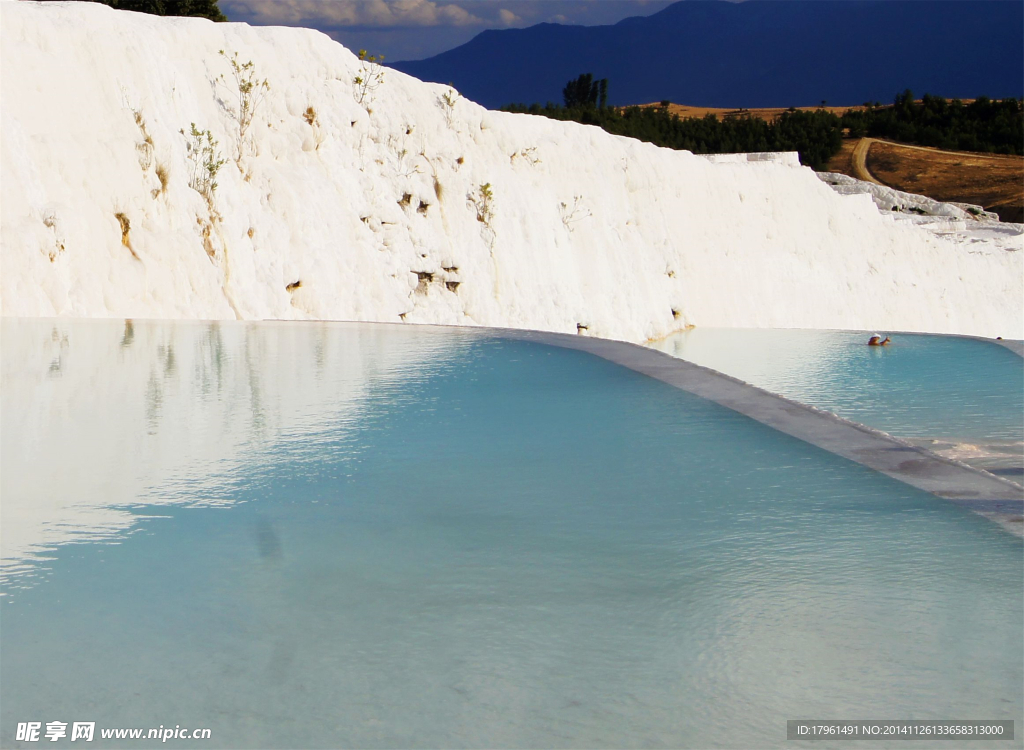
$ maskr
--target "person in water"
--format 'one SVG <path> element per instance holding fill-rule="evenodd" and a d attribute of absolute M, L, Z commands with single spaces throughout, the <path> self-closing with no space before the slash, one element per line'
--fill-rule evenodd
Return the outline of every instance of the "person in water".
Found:
<path fill-rule="evenodd" d="M 878 334 L 874 334 L 869 338 L 868 345 L 871 346 L 884 346 L 890 344 L 890 339 L 887 335 L 884 339 Z"/>

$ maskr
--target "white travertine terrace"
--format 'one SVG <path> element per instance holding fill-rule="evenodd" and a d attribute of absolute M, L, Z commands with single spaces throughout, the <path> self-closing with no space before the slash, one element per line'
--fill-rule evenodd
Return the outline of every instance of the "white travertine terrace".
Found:
<path fill-rule="evenodd" d="M 320 32 L 146 16 L 88 3 L 0 2 L 2 172 L 0 176 L 0 311 L 3 315 L 215 319 L 332 319 L 534 328 L 643 342 L 691 325 L 906 330 L 1023 338 L 1021 236 L 968 242 L 880 214 L 867 195 L 840 196 L 790 157 L 752 160 L 741 155 L 709 159 L 609 135 L 598 128 L 491 111 L 461 99 L 447 118 L 439 99 L 447 89 L 387 69 L 382 85 L 361 105 L 353 94 L 358 58 Z M 224 158 L 212 207 L 190 185 L 185 135 L 192 123 L 211 131 Z M 237 122 L 238 92 L 222 50 L 253 66 L 271 85 L 240 150 Z M 482 185 L 489 185 L 492 206 L 483 211 Z"/>

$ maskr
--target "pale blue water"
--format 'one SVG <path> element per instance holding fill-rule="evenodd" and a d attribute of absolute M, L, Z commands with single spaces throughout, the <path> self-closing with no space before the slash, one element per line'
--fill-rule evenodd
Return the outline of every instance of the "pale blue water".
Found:
<path fill-rule="evenodd" d="M 867 347 L 868 332 L 854 332 L 775 329 L 696 329 L 672 336 L 651 346 L 673 355 L 722 372 L 778 394 L 834 412 L 843 417 L 902 437 L 945 438 L 959 441 L 1024 440 L 1024 359 L 998 344 L 968 338 L 928 335 L 892 334 L 892 343 L 885 347 Z"/>
<path fill-rule="evenodd" d="M 41 504 L 80 448 L 62 449 L 58 429 L 74 434 L 100 406 L 95 449 L 120 446 L 108 463 L 93 458 L 74 487 L 74 500 L 103 509 L 125 478 L 139 473 L 134 505 L 119 505 L 135 526 L 84 542 L 51 544 L 50 558 L 8 578 L 0 608 L 0 740 L 9 748 L 17 721 L 95 720 L 99 727 L 209 726 L 213 741 L 184 743 L 194 747 L 783 747 L 787 718 L 1013 718 L 1024 716 L 1024 560 L 1021 541 L 980 517 L 661 383 L 583 353 L 473 333 L 339 325 L 197 325 L 94 322 L 3 322 L 3 506 L 5 535 L 35 486 Z M 19 482 L 38 449 L 55 469 Z M 216 461 L 179 460 L 193 442 Z M 85 523 L 84 516 L 54 511 L 51 525 Z M 23 543 L 4 536 L 5 555 Z M 26 439 L 38 446 L 14 461 Z M 164 434 L 187 436 L 165 446 Z"/>

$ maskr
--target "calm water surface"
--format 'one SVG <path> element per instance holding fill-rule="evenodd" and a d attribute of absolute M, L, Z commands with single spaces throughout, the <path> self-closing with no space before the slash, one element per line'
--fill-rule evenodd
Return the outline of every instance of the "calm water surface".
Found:
<path fill-rule="evenodd" d="M 678 390 L 583 353 L 472 332 L 357 325 L 4 321 L 2 334 L 2 503 L 4 595 L 0 601 L 0 741 L 10 748 L 18 721 L 96 720 L 98 727 L 211 727 L 214 747 L 783 747 L 788 718 L 1023 718 L 1024 708 L 1024 563 L 1021 541 L 982 518 Z"/>
<path fill-rule="evenodd" d="M 654 348 L 722 372 L 778 394 L 834 412 L 847 418 L 902 437 L 942 437 L 963 440 L 1024 440 L 1024 359 L 1005 348 L 989 342 L 961 337 L 893 333 L 890 346 L 867 347 L 868 332 L 821 331 L 786 329 L 712 329 L 696 328 L 652 344 Z"/>

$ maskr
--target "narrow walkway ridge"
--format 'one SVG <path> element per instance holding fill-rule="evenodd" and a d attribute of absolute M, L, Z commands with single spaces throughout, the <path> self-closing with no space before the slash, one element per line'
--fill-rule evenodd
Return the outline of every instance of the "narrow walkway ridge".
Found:
<path fill-rule="evenodd" d="M 1024 537 L 1024 489 L 1015 483 L 951 459 L 947 459 L 882 432 L 774 394 L 723 374 L 639 345 L 582 336 L 506 329 L 486 329 L 495 336 L 530 341 L 587 352 L 719 404 L 798 439 L 883 473 L 898 480 L 965 507 L 997 523 L 1016 536 Z"/>
<path fill-rule="evenodd" d="M 1024 359 L 1024 341 L 1018 340 L 996 339 L 982 339 L 987 341 L 991 341 L 1010 350 Z"/>

